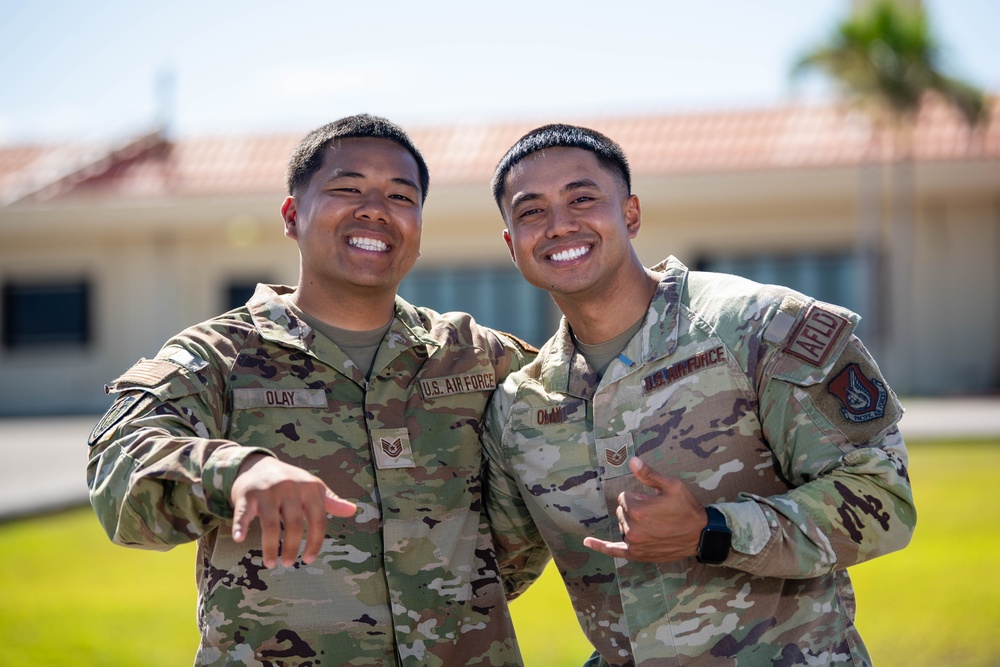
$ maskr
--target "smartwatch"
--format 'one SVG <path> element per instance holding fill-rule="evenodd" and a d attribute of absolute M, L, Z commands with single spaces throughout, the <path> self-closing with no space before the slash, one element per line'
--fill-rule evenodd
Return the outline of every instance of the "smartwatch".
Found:
<path fill-rule="evenodd" d="M 731 531 L 723 514 L 714 507 L 708 505 L 705 509 L 708 519 L 708 524 L 703 530 L 700 537 L 696 559 L 700 563 L 712 565 L 718 565 L 724 562 L 729 554 L 731 543 Z"/>

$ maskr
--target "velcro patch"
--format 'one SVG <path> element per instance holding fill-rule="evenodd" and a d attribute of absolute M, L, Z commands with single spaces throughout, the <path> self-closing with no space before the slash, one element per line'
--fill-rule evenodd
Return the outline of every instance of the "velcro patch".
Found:
<path fill-rule="evenodd" d="M 858 363 L 851 362 L 835 378 L 828 383 L 829 392 L 839 400 L 843 406 L 841 412 L 844 419 L 857 423 L 861 423 L 880 418 L 884 416 L 888 393 L 884 384 L 877 379 L 867 377 Z"/>
<path fill-rule="evenodd" d="M 586 418 L 586 406 L 583 400 L 573 399 L 549 405 L 526 408 L 520 408 L 513 410 L 511 415 L 512 419 L 511 429 L 517 431 L 555 425 L 582 420 Z"/>
<path fill-rule="evenodd" d="M 836 362 L 827 382 L 814 384 L 805 390 L 815 408 L 831 426 L 844 436 L 847 442 L 856 446 L 861 446 L 875 439 L 897 423 L 902 414 L 902 410 L 895 396 L 885 382 L 873 360 L 858 345 L 849 345 Z"/>
<path fill-rule="evenodd" d="M 471 373 L 424 379 L 420 380 L 420 388 L 424 399 L 436 398 L 455 394 L 485 391 L 493 391 L 496 387 L 496 381 L 493 371 L 484 371 L 486 372 Z"/>
<path fill-rule="evenodd" d="M 817 306 L 813 304 L 785 347 L 787 352 L 817 367 L 822 367 L 840 335 L 850 324 L 849 320 L 835 313 Z"/>
<path fill-rule="evenodd" d="M 194 373 L 199 371 L 207 366 L 208 362 L 183 348 L 170 346 L 163 349 L 157 358 L 170 361 L 183 367 Z"/>
<path fill-rule="evenodd" d="M 238 410 L 270 407 L 287 408 L 325 408 L 329 403 L 324 389 L 275 389 L 253 388 L 238 388 L 233 390 L 233 407 Z"/>
<path fill-rule="evenodd" d="M 597 438 L 595 442 L 598 456 L 598 462 L 601 468 L 602 477 L 608 478 L 631 473 L 627 465 L 628 460 L 634 455 L 634 446 L 631 434 L 627 434 L 606 438 Z"/>
<path fill-rule="evenodd" d="M 644 377 L 642 381 L 644 394 L 648 394 L 653 391 L 664 387 L 686 376 L 702 369 L 721 363 L 726 361 L 725 347 L 720 346 L 703 351 L 673 364 L 668 367 L 660 369 Z"/>
<path fill-rule="evenodd" d="M 95 426 L 88 439 L 88 445 L 92 446 L 95 442 L 123 418 L 139 400 L 140 396 L 136 393 L 125 395 L 119 397 Z"/>
<path fill-rule="evenodd" d="M 388 469 L 411 468 L 415 467 L 411 446 L 406 428 L 397 429 L 375 429 L 371 430 L 372 444 L 372 450 L 375 457 L 376 465 L 379 469 Z"/>
<path fill-rule="evenodd" d="M 111 386 L 117 391 L 131 387 L 141 387 L 148 388 L 160 386 L 173 375 L 181 371 L 182 367 L 165 360 L 153 359 L 141 359 L 122 375 L 113 382 Z"/>

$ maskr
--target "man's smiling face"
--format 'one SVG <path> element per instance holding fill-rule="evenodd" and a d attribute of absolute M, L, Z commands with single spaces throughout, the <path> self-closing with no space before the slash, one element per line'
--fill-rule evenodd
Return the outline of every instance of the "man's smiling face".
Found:
<path fill-rule="evenodd" d="M 286 199 L 282 207 L 286 235 L 298 242 L 302 263 L 301 281 L 326 290 L 395 290 L 414 264 L 419 254 L 422 220 L 422 197 L 417 162 L 408 150 L 392 141 L 374 138 L 335 139 L 324 151 L 322 165 L 306 186 Z"/>
<path fill-rule="evenodd" d="M 534 152 L 512 167 L 505 180 L 502 209 L 507 225 L 504 236 L 512 257 L 526 280 L 536 286 L 549 291 L 556 297 L 585 297 L 613 281 L 617 271 L 626 265 L 631 255 L 631 239 L 636 236 L 639 226 L 639 199 L 629 195 L 621 178 L 600 164 L 593 152 L 578 148 L 556 147 Z"/>

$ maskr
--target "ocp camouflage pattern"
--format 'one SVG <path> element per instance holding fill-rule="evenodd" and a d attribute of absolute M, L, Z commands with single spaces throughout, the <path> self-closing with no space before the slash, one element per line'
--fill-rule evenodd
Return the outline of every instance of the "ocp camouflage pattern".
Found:
<path fill-rule="evenodd" d="M 312 331 L 284 300 L 290 288 L 260 286 L 248 305 L 189 329 L 170 340 L 153 360 L 142 360 L 108 387 L 121 397 L 92 435 L 88 476 L 92 504 L 111 539 L 118 544 L 161 550 L 197 539 L 198 622 L 202 637 L 195 664 L 321 667 L 343 665 L 521 665 L 482 504 L 482 452 L 477 439 L 492 386 L 533 355 L 513 339 L 477 325 L 468 315 L 413 307 L 397 297 L 394 320 L 376 356 L 370 382 L 332 341 Z M 256 520 L 243 544 L 231 540 L 231 491 L 238 465 L 253 451 L 265 452 L 316 474 L 341 497 L 358 502 L 358 515 L 349 519 L 329 518 L 323 548 L 314 563 L 264 569 Z M 450 378 L 450 390 L 424 397 L 421 382 Z"/>
<path fill-rule="evenodd" d="M 588 665 L 868 665 L 871 660 L 854 625 L 855 601 L 847 567 L 906 546 L 916 523 L 907 470 L 907 454 L 896 424 L 902 410 L 853 330 L 859 318 L 851 312 L 792 291 L 719 274 L 691 272 L 672 256 L 653 269 L 664 273 L 642 327 L 600 381 L 573 344 L 565 319 L 533 363 L 510 376 L 494 396 L 483 437 L 488 459 L 488 510 L 500 552 L 511 560 L 502 570 L 510 595 L 524 588 L 518 564 L 530 563 L 550 547 L 583 628 L 601 656 Z M 621 541 L 616 512 L 618 495 L 627 490 L 649 493 L 630 473 L 627 460 L 636 455 L 659 473 L 683 480 L 701 503 L 720 508 L 733 532 L 733 549 L 723 566 L 701 565 L 693 558 L 662 564 L 617 560 L 583 547 L 585 536 Z"/>

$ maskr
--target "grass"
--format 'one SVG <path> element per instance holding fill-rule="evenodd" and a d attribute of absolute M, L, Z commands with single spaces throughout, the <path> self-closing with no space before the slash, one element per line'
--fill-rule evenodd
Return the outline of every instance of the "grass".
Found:
<path fill-rule="evenodd" d="M 3 666 L 172 667 L 191 664 L 199 637 L 195 627 L 194 550 L 191 544 L 166 553 L 150 553 L 112 546 L 87 508 L 50 516 L 0 524 L 0 642 Z M 911 472 L 920 516 L 915 538 L 907 550 L 852 568 L 859 604 L 857 623 L 878 667 L 916 667 L 945 664 L 979 667 L 1000 664 L 1000 644 L 993 638 L 1000 623 L 1000 588 L 992 577 L 1000 546 L 1000 504 L 995 500 L 993 485 L 1000 481 L 1000 442 L 943 442 L 911 444 Z M 551 568 L 512 608 L 527 667 L 579 667 L 590 654 L 557 574 Z"/>

